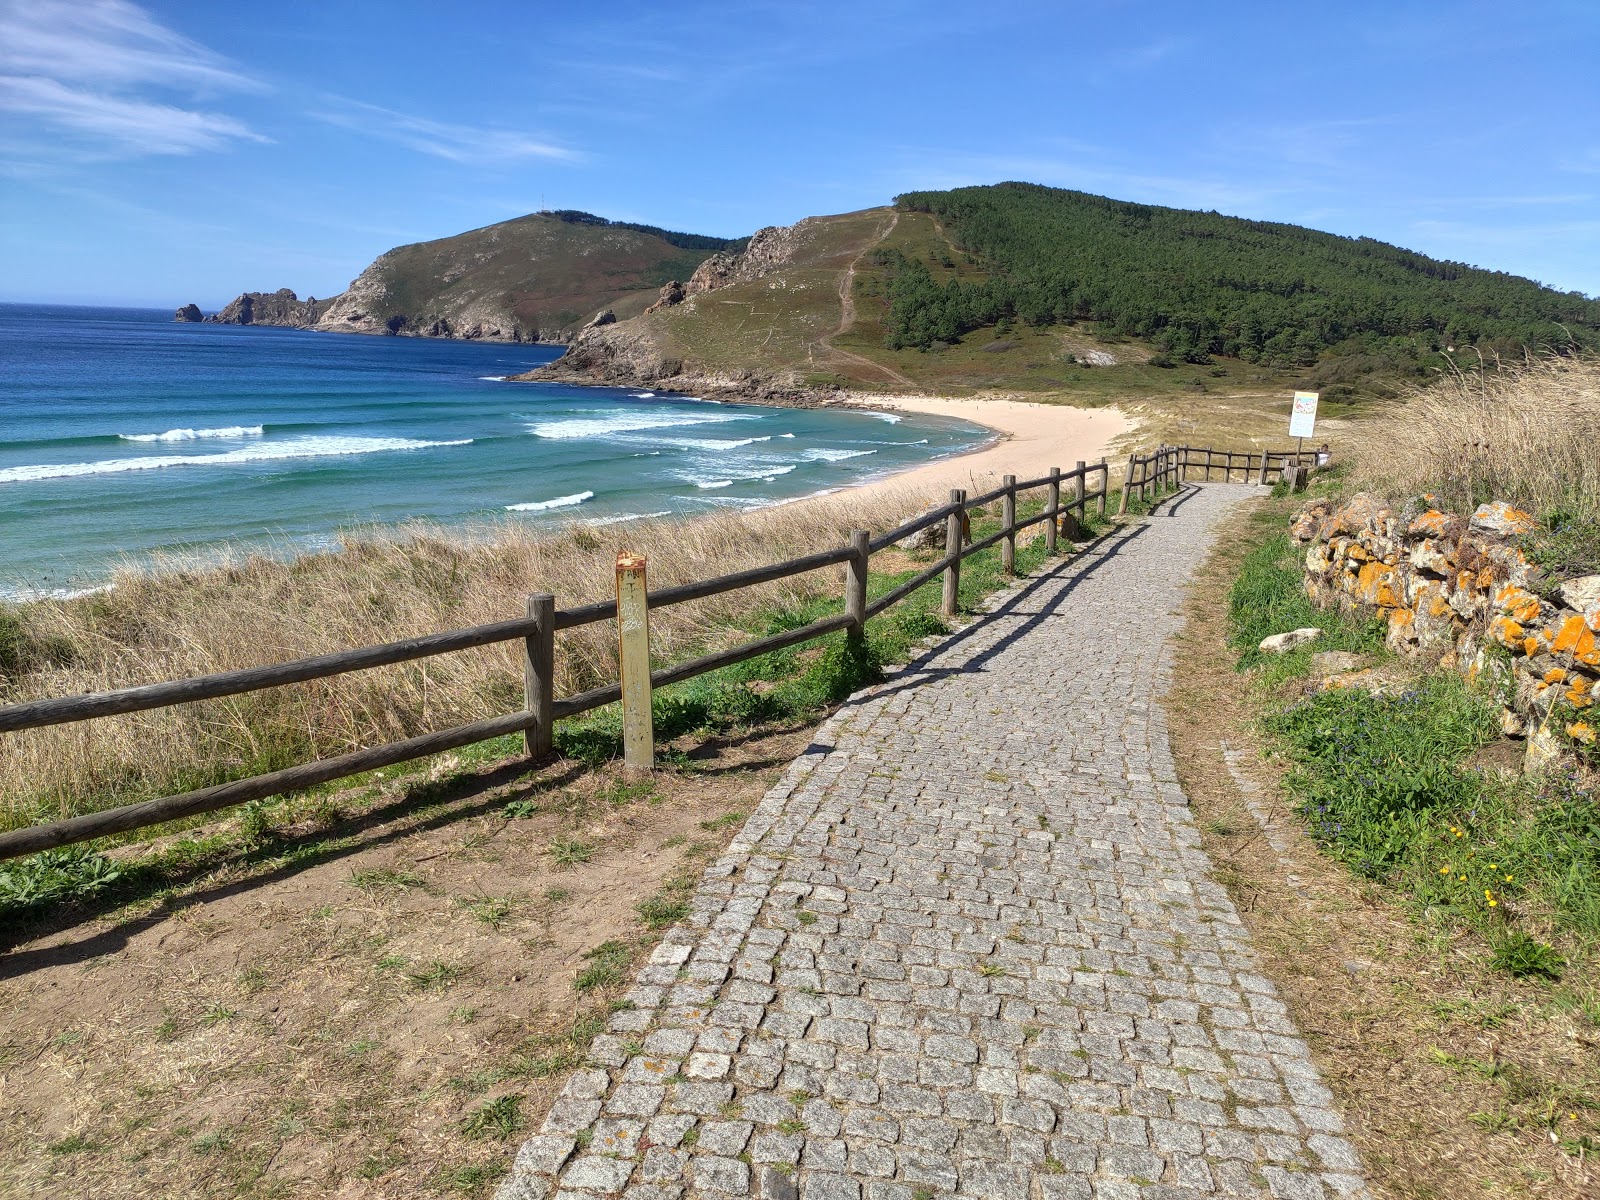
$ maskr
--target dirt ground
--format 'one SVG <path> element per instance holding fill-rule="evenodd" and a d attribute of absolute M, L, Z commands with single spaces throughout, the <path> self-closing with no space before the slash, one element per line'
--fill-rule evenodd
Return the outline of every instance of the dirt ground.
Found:
<path fill-rule="evenodd" d="M 1166 698 L 1179 773 L 1221 881 L 1229 890 L 1340 1104 L 1378 1196 L 1385 1198 L 1496 1197 L 1584 1198 L 1600 1195 L 1592 1136 L 1600 1097 L 1600 1006 L 1592 980 L 1555 985 L 1521 982 L 1486 968 L 1483 946 L 1423 924 L 1389 895 L 1321 855 L 1278 793 L 1279 765 L 1268 759 L 1253 732 L 1249 677 L 1236 672 L 1226 639 L 1226 593 L 1253 536 L 1261 530 L 1245 512 L 1224 532 L 1191 593 L 1186 631 L 1175 652 L 1172 693 Z"/>
<path fill-rule="evenodd" d="M 103 914 L 80 913 L 67 924 L 0 931 L 0 1194 L 9 1197 L 396 1197 L 487 1194 L 620 993 L 633 963 L 669 926 L 702 870 L 809 737 L 807 728 L 697 749 L 688 764 L 637 785 L 561 762 L 528 776 L 516 765 L 483 768 L 438 784 L 392 784 L 319 801 L 276 829 L 272 855 L 238 855 Z M 436 780 L 450 773 L 449 761 L 431 766 Z"/>

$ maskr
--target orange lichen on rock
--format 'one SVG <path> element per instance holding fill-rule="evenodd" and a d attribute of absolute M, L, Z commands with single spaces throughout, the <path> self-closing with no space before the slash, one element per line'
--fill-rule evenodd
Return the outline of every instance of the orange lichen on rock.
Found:
<path fill-rule="evenodd" d="M 1578 721 L 1566 725 L 1566 733 L 1575 740 L 1585 744 L 1593 744 L 1596 739 L 1596 732 L 1593 726 L 1585 721 Z"/>
<path fill-rule="evenodd" d="M 1435 509 L 1431 509 L 1415 518 L 1409 525 L 1406 532 L 1413 536 L 1436 537 L 1444 535 L 1449 527 L 1449 518 L 1443 513 Z"/>
<path fill-rule="evenodd" d="M 1497 616 L 1490 622 L 1488 631 L 1490 638 L 1507 649 L 1521 651 L 1525 634 L 1523 627 L 1514 620 L 1505 616 Z"/>
<path fill-rule="evenodd" d="M 1496 590 L 1495 597 L 1496 607 L 1507 613 L 1517 621 L 1525 625 L 1536 621 L 1540 614 L 1540 601 L 1537 596 L 1523 588 L 1508 584 Z"/>

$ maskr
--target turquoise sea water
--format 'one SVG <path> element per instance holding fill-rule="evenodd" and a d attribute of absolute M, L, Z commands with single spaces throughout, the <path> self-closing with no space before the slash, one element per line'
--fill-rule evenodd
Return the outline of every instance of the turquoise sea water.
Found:
<path fill-rule="evenodd" d="M 976 425 L 936 418 L 716 404 L 669 393 L 504 382 L 502 377 L 556 358 L 557 348 L 328 334 L 270 328 L 175 324 L 168 311 L 0 305 L 0 596 L 69 591 L 103 583 L 114 563 L 159 552 L 206 562 L 239 542 L 283 552 L 326 547 L 341 529 L 422 521 L 457 527 L 499 520 L 550 526 L 569 521 L 616 522 L 642 516 L 752 509 L 827 490 L 973 447 L 987 437 Z"/>

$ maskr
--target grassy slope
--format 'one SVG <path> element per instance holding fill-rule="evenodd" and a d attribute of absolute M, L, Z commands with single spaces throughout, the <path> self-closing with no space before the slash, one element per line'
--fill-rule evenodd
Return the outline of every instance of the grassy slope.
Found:
<path fill-rule="evenodd" d="M 799 242 L 790 264 L 756 281 L 729 286 L 629 324 L 665 358 L 681 360 L 689 371 L 728 375 L 748 371 L 788 378 L 794 385 L 877 391 L 922 391 L 961 396 L 997 392 L 1023 393 L 1039 402 L 1085 405 L 1116 403 L 1144 415 L 1153 437 L 1177 440 L 1204 427 L 1216 445 L 1274 435 L 1285 420 L 1292 376 L 1232 360 L 1164 369 L 1147 365 L 1153 347 L 1130 339 L 1107 342 L 1080 326 L 1036 328 L 1018 325 L 1000 338 L 991 330 L 976 331 L 944 351 L 890 350 L 884 345 L 886 272 L 868 254 L 879 246 L 928 260 L 951 256 L 957 266 L 938 269 L 937 277 L 981 278 L 981 269 L 954 248 L 932 216 L 881 209 L 809 219 L 798 231 Z M 841 285 L 853 264 L 853 322 L 842 332 Z M 1115 367 L 1086 367 L 1080 360 L 1095 349 L 1117 357 Z M 1324 415 L 1339 418 L 1348 406 L 1329 405 Z"/>
<path fill-rule="evenodd" d="M 380 314 L 456 318 L 470 306 L 487 303 L 502 307 L 526 330 L 567 328 L 586 321 L 602 308 L 614 308 L 623 319 L 641 313 L 668 279 L 686 279 L 709 251 L 676 247 L 658 236 L 622 227 L 570 223 L 539 213 L 445 238 L 398 247 L 374 264 L 387 292 Z"/>

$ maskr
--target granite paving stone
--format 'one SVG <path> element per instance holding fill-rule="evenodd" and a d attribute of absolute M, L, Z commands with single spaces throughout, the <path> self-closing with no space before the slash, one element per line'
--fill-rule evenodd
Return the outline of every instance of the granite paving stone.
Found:
<path fill-rule="evenodd" d="M 1000 1200 L 1154 1200 L 1240 1196 L 1264 1200 L 1330 1200 L 1367 1196 L 1359 1158 L 1293 1024 L 1206 856 L 1175 772 L 1162 703 L 1186 585 L 1222 520 L 1258 489 L 1201 484 L 999 595 L 984 614 L 839 710 L 703 876 L 688 913 L 639 970 L 630 1010 L 615 1014 L 498 1191 L 498 1200 L 765 1196 L 771 1200 L 927 1200 L 931 1197 L 994 1197 Z"/>

